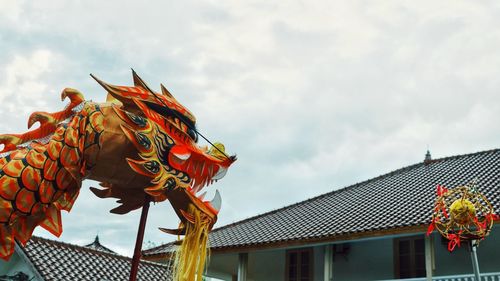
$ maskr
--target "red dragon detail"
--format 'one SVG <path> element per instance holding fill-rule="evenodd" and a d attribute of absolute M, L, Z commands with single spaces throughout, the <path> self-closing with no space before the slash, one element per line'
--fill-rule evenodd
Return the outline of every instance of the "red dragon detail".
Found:
<path fill-rule="evenodd" d="M 23 134 L 0 134 L 0 142 L 4 147 L 0 154 L 0 258 L 7 259 L 13 254 L 15 239 L 24 245 L 29 239 L 35 227 L 39 225 L 58 236 L 62 233 L 61 210 L 70 211 L 74 202 L 78 196 L 82 180 L 91 179 L 101 182 L 101 189 L 90 188 L 99 198 L 117 198 L 120 205 L 110 212 L 122 214 L 141 207 L 146 200 L 160 202 L 168 199 L 181 220 L 180 228 L 173 230 L 161 229 L 169 233 L 185 235 L 189 225 L 197 223 L 196 218 L 201 218 L 209 231 L 216 221 L 220 203 L 220 196 L 217 191 L 214 201 L 205 201 L 200 191 L 206 186 L 223 177 L 231 164 L 236 160 L 236 156 L 227 156 L 223 144 L 217 143 L 210 149 L 197 146 L 196 121 L 194 115 L 175 99 L 171 93 L 161 84 L 162 94 L 153 92 L 137 74 L 133 71 L 134 87 L 110 85 L 94 77 L 108 92 L 108 102 L 100 104 L 85 100 L 78 90 L 67 88 L 62 91 L 62 99 L 69 98 L 71 103 L 63 110 L 55 113 L 35 112 L 29 118 L 28 127 L 39 121 L 38 128 Z"/>

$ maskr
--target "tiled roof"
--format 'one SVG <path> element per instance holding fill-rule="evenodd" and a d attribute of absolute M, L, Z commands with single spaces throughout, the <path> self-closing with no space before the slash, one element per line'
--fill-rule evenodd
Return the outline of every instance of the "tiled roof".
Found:
<path fill-rule="evenodd" d="M 129 280 L 131 262 L 131 258 L 74 245 L 33 236 L 23 249 L 24 253 L 44 279 L 53 281 L 84 280 L 102 281 Z M 167 280 L 168 271 L 166 266 L 161 264 L 145 261 L 140 262 L 137 280 L 145 281 L 154 280 Z"/>
<path fill-rule="evenodd" d="M 496 210 L 500 212 L 500 190 L 499 183 L 500 161 L 500 149 L 486 151 L 432 160 L 419 163 L 304 201 L 219 228 L 211 232 L 209 242 L 212 250 L 220 250 L 267 247 L 300 242 L 347 240 L 356 237 L 367 237 L 406 230 L 416 229 L 423 230 L 430 221 L 435 198 L 437 183 L 451 188 L 466 184 L 476 179 L 480 191 L 489 199 Z M 171 251 L 173 245 L 168 244 L 147 250 L 143 253 L 148 256 L 160 255 Z"/>

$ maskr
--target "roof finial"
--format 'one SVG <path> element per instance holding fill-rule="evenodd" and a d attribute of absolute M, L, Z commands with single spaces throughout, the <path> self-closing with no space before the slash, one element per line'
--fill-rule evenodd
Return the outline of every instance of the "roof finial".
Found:
<path fill-rule="evenodd" d="M 104 246 L 99 242 L 99 237 L 97 233 L 94 242 L 90 244 L 83 246 L 94 250 L 101 251 L 111 253 L 115 253 L 115 252 L 108 248 Z"/>
<path fill-rule="evenodd" d="M 429 149 L 427 149 L 427 151 L 425 155 L 424 162 L 424 164 L 428 164 L 433 161 L 432 160 L 432 159 Z"/>

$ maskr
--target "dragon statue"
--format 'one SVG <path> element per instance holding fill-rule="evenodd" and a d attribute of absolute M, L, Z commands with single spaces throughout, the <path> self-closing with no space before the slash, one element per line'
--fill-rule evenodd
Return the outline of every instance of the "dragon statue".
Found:
<path fill-rule="evenodd" d="M 110 85 L 92 76 L 108 93 L 107 103 L 87 102 L 78 90 L 67 88 L 62 91 L 62 100 L 69 98 L 70 104 L 63 110 L 55 113 L 35 112 L 29 117 L 28 128 L 38 122 L 41 126 L 24 134 L 0 134 L 0 142 L 4 147 L 0 154 L 0 258 L 7 260 L 13 254 L 15 241 L 25 246 L 36 226 L 41 226 L 56 236 L 62 234 L 61 210 L 70 211 L 78 195 L 83 179 L 100 181 L 101 188 L 90 188 L 99 198 L 117 198 L 120 205 L 110 211 L 122 215 L 142 207 L 146 200 L 160 202 L 168 199 L 181 221 L 178 229 L 161 229 L 170 234 L 185 235 L 180 254 L 176 256 L 180 274 L 186 275 L 184 279 L 194 279 L 186 276 L 200 275 L 204 265 L 203 251 L 206 251 L 206 241 L 208 233 L 216 221 L 221 199 L 218 191 L 213 201 L 206 201 L 201 189 L 223 177 L 231 164 L 236 160 L 236 156 L 227 156 L 223 144 L 215 143 L 210 148 L 197 145 L 196 121 L 194 115 L 176 100 L 162 84 L 160 93 L 153 92 L 132 69 L 134 87 Z M 192 259 L 195 254 L 203 257 Z"/>

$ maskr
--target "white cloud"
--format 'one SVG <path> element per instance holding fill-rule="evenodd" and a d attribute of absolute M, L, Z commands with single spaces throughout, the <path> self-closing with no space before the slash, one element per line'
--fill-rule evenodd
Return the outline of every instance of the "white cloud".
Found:
<path fill-rule="evenodd" d="M 0 7 L 2 7 L 2 9 L 0 9 L 0 22 L 5 22 L 3 23 L 14 25 L 14 26 L 18 24 L 20 20 L 23 16 L 22 6 L 24 5 L 25 1 L 18 1 L 0 0 Z"/>
<path fill-rule="evenodd" d="M 11 133 L 15 131 L 28 130 L 25 126 L 29 114 L 36 110 L 49 110 L 55 106 L 47 104 L 58 96 L 56 95 L 52 98 L 47 95 L 51 90 L 48 84 L 43 80 L 44 76 L 51 73 L 57 60 L 55 55 L 50 50 L 38 49 L 26 54 L 22 53 L 17 54 L 10 58 L 9 62 L 3 66 L 3 80 L 0 80 L 0 101 L 3 121 L 0 127 L 4 132 L 7 131 Z M 19 120 L 24 117 L 26 120 Z"/>
<path fill-rule="evenodd" d="M 28 91 L 26 91 L 26 95 L 34 94 L 38 94 L 37 91 L 44 87 L 41 83 L 37 81 L 42 73 L 48 72 L 52 56 L 49 50 L 37 50 L 27 56 L 16 55 L 5 67 L 5 79 L 0 96 L 1 100 L 16 98 L 19 94 L 17 95 L 13 92 L 19 92 L 10 89 L 18 87 Z M 29 84 L 37 84 L 37 86 L 31 85 Z M 6 90 L 10 90 L 8 94 Z"/>

